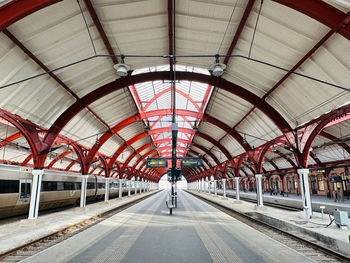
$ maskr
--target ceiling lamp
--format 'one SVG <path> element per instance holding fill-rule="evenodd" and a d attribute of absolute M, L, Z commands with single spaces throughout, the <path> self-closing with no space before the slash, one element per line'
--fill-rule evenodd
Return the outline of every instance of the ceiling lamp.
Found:
<path fill-rule="evenodd" d="M 147 132 L 151 130 L 151 127 L 148 120 L 147 123 L 147 124 L 144 128 L 145 132 Z"/>
<path fill-rule="evenodd" d="M 128 71 L 130 70 L 130 66 L 126 64 L 125 64 L 124 60 L 125 56 L 123 54 L 121 57 L 121 63 L 117 64 L 116 64 L 113 66 L 116 71 L 116 74 L 121 77 L 124 77 L 128 75 Z"/>
<path fill-rule="evenodd" d="M 211 72 L 213 76 L 217 76 L 218 77 L 222 75 L 223 75 L 225 68 L 226 70 L 226 65 L 222 63 L 219 62 L 219 55 L 215 55 L 215 63 L 211 65 L 210 65 L 209 69 Z"/>

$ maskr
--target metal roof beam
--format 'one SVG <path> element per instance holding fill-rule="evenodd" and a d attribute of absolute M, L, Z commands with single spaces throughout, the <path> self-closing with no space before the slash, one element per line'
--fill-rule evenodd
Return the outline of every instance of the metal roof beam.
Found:
<path fill-rule="evenodd" d="M 240 22 L 238 26 L 235 34 L 226 55 L 227 55 L 224 60 L 224 64 L 226 64 L 227 65 L 230 59 L 230 56 L 232 53 L 242 32 L 248 18 L 254 5 L 255 0 L 249 0 L 246 7 Z"/>
<path fill-rule="evenodd" d="M 114 64 L 118 64 L 118 60 L 115 56 L 115 54 L 112 47 L 104 30 L 100 21 L 92 4 L 90 0 L 84 0 L 85 4 L 92 19 L 97 29 L 110 56 Z"/>

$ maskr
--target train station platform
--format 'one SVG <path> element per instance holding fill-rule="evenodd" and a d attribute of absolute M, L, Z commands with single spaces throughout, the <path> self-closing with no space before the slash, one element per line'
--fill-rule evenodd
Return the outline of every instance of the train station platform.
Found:
<path fill-rule="evenodd" d="M 333 199 L 326 197 L 328 196 L 316 195 L 312 195 L 311 193 L 310 197 L 312 202 L 313 201 L 319 203 L 323 203 L 327 204 L 328 203 L 333 205 L 337 205 L 345 207 L 350 207 L 350 197 L 348 200 L 348 197 L 344 197 L 343 201 L 339 201 L 335 202 Z M 293 194 L 288 194 L 280 195 L 282 194 L 272 195 L 268 192 L 264 192 L 262 196 L 270 197 L 268 196 L 283 199 L 289 199 L 300 200 L 301 202 L 302 198 L 301 195 Z M 241 196 L 243 194 L 254 196 L 256 196 L 256 193 L 254 192 L 249 191 L 249 192 L 240 191 Z M 233 189 L 227 189 L 227 192 L 231 193 L 235 195 L 235 190 Z"/>
<path fill-rule="evenodd" d="M 317 212 L 321 212 L 320 206 L 324 206 L 323 212 L 329 214 L 333 214 L 334 210 L 338 209 L 342 211 L 347 211 L 350 217 L 350 200 L 345 199 L 341 202 L 334 202 L 333 199 L 328 198 L 325 196 L 311 195 L 311 199 L 312 207 L 313 211 Z M 302 199 L 301 195 L 291 194 L 285 195 L 283 196 L 279 194 L 277 195 L 271 195 L 267 192 L 263 193 L 263 198 L 264 202 L 271 204 L 276 204 L 284 206 L 297 208 L 302 209 Z M 240 191 L 240 198 L 247 201 L 248 200 L 257 201 L 257 196 L 255 192 L 248 192 Z M 236 191 L 233 189 L 226 189 L 227 198 L 228 197 L 236 198 Z M 217 189 L 217 193 L 222 196 L 222 189 Z M 213 194 L 214 189 L 210 190 Z"/>
<path fill-rule="evenodd" d="M 150 195 L 154 194 L 157 190 L 152 190 L 149 192 L 129 196 L 125 196 L 121 199 L 117 198 L 111 199 L 107 202 L 99 201 L 101 202 L 92 203 L 83 208 L 78 207 L 74 208 L 68 208 L 59 212 L 46 213 L 42 216 L 39 212 L 39 217 L 34 220 L 25 219 L 21 220 L 5 220 L 0 226 L 0 255 L 35 241 L 79 223 L 83 222 L 97 216 L 101 215 L 106 212 L 123 206 Z"/>
<path fill-rule="evenodd" d="M 130 262 L 134 263 L 141 262 L 181 262 L 192 263 L 205 262 L 229 263 L 239 262 L 286 262 L 314 262 L 292 249 L 276 241 L 202 201 L 180 189 L 178 207 L 171 216 L 165 203 L 167 191 L 160 192 L 70 238 L 23 261 L 24 262 L 46 262 L 50 259 L 55 259 L 55 262 Z"/>
<path fill-rule="evenodd" d="M 231 191 L 227 190 L 227 198 L 193 190 L 188 192 L 232 210 L 255 217 L 261 221 L 285 230 L 298 236 L 327 248 L 338 251 L 340 253 L 350 257 L 350 229 L 349 225 L 346 229 L 341 229 L 333 222 L 329 227 L 325 227 L 331 222 L 328 215 L 321 216 L 323 215 L 318 212 L 313 212 L 311 219 L 307 220 L 305 219 L 303 211 L 290 211 L 279 208 L 267 206 L 257 207 L 254 203 L 241 200 L 239 201 L 230 197 Z M 240 197 L 250 195 L 255 197 L 255 193 L 247 193 L 241 192 Z M 273 198 L 285 199 L 287 198 L 274 196 Z M 270 197 L 269 194 L 263 197 Z"/>

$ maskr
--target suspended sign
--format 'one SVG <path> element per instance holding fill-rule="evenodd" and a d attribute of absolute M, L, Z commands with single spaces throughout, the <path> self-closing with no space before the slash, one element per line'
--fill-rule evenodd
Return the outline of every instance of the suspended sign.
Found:
<path fill-rule="evenodd" d="M 167 167 L 168 164 L 167 159 L 154 158 L 150 158 L 146 160 L 146 164 L 147 168 L 152 168 Z"/>
<path fill-rule="evenodd" d="M 189 158 L 187 159 L 182 159 L 181 162 L 181 167 L 200 167 L 204 164 L 203 163 L 202 159 L 198 158 Z"/>

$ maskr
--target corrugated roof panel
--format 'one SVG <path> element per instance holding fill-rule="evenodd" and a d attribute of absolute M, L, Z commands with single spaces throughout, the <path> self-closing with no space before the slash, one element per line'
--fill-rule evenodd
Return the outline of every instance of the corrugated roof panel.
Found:
<path fill-rule="evenodd" d="M 101 147 L 99 151 L 99 152 L 108 156 L 112 156 L 113 155 L 115 151 L 117 151 L 124 143 L 118 136 L 114 135 L 108 139 Z"/>
<path fill-rule="evenodd" d="M 215 161 L 209 156 L 211 155 L 206 154 L 205 157 L 210 163 L 212 166 L 216 166 L 217 165 Z"/>
<path fill-rule="evenodd" d="M 205 154 L 205 152 L 196 147 L 192 145 L 191 144 L 190 149 L 192 149 L 196 152 L 200 154 L 202 156 L 206 155 Z"/>
<path fill-rule="evenodd" d="M 281 169 L 289 168 L 293 168 L 292 167 L 289 162 L 282 158 L 277 159 L 273 160 L 276 165 Z"/>
<path fill-rule="evenodd" d="M 144 163 L 146 161 L 143 160 L 141 161 L 140 161 L 138 165 L 137 164 L 136 168 L 138 171 Z"/>
<path fill-rule="evenodd" d="M 124 163 L 127 159 L 134 151 L 131 147 L 129 147 L 126 149 L 118 156 L 117 161 L 118 161 L 122 163 Z"/>
<path fill-rule="evenodd" d="M 334 136 L 338 138 L 341 138 L 346 139 L 350 133 L 350 120 L 346 120 L 348 121 L 344 121 L 336 125 L 331 126 L 324 129 L 325 132 L 329 133 Z M 319 135 L 317 138 L 320 137 Z"/>
<path fill-rule="evenodd" d="M 220 120 L 229 126 L 232 127 L 240 121 L 243 116 L 252 108 L 251 104 L 235 95 L 222 89 L 218 89 L 216 88 L 213 93 L 212 97 L 209 104 L 207 108 L 207 113 L 212 116 Z"/>
<path fill-rule="evenodd" d="M 309 155 L 307 160 L 307 164 L 309 165 L 313 165 L 317 164 L 315 160 Z"/>
<path fill-rule="evenodd" d="M 144 132 L 144 124 L 141 122 L 135 122 L 131 124 L 130 124 L 119 131 L 118 133 L 123 139 L 127 141 L 134 137 L 135 136 L 143 132 Z"/>
<path fill-rule="evenodd" d="M 259 109 L 255 109 L 236 129 L 246 140 L 251 146 L 257 147 L 263 144 L 267 141 L 271 140 L 276 137 L 282 135 L 282 133 L 276 126 L 271 119 L 270 119 L 263 113 Z"/>
<path fill-rule="evenodd" d="M 6 160 L 14 162 L 18 162 L 22 163 L 26 158 L 28 156 L 31 154 L 31 153 L 32 152 L 21 149 L 17 149 L 12 147 L 4 147 L 0 148 L 0 158 Z"/>
<path fill-rule="evenodd" d="M 154 149 L 156 148 L 154 147 L 153 145 L 149 147 L 140 152 L 140 154 L 141 156 L 145 154 Z"/>
<path fill-rule="evenodd" d="M 234 157 L 246 151 L 244 149 L 231 135 L 227 135 L 220 141 L 221 145 L 226 148 L 231 155 L 232 156 Z"/>
<path fill-rule="evenodd" d="M 227 160 L 226 156 L 222 152 L 218 147 L 214 146 L 211 150 L 212 153 L 220 162 L 221 163 Z"/>
<path fill-rule="evenodd" d="M 276 169 L 270 164 L 272 163 L 267 162 L 263 162 L 263 168 L 267 171 L 272 171 Z"/>
<path fill-rule="evenodd" d="M 64 128 L 61 133 L 62 135 L 79 142 L 81 144 L 89 148 L 93 146 L 96 141 L 97 137 L 102 135 L 106 131 L 106 127 L 94 117 L 91 113 L 84 109 L 71 120 Z"/>
<path fill-rule="evenodd" d="M 152 141 L 150 137 L 151 136 L 147 136 L 137 141 L 131 145 L 134 149 L 137 149 L 143 146 L 143 145 L 152 143 Z"/>
<path fill-rule="evenodd" d="M 18 129 L 11 126 L 0 123 L 0 138 L 1 138 L 0 140 L 3 140 L 10 136 L 15 134 L 19 132 L 20 131 L 16 130 Z M 1 117 L 0 120 L 3 120 Z"/>
<path fill-rule="evenodd" d="M 213 146 L 213 144 L 206 140 L 198 136 L 196 136 L 193 138 L 193 142 L 197 144 L 201 145 L 208 149 L 212 148 Z"/>
<path fill-rule="evenodd" d="M 216 140 L 218 141 L 219 140 L 225 135 L 225 131 L 224 131 L 216 126 L 208 122 L 201 122 L 199 131 L 210 136 Z"/>
<path fill-rule="evenodd" d="M 343 148 L 337 145 L 329 145 L 324 148 L 320 148 L 313 151 L 313 152 L 316 156 L 322 162 L 329 162 L 333 161 L 349 159 L 350 158 L 350 154 Z"/>
<path fill-rule="evenodd" d="M 288 79 L 281 88 L 274 92 L 273 99 L 268 100 L 273 106 L 277 107 L 285 117 L 301 124 L 321 115 L 350 101 L 350 96 L 346 91 L 342 90 L 297 76 L 293 76 Z M 309 60 L 307 60 L 297 72 L 304 74 L 345 87 L 350 80 L 349 59 L 349 55 L 347 51 L 350 47 L 349 42 L 336 34 L 331 37 Z M 295 96 L 295 94 L 302 94 L 302 96 Z M 280 105 L 275 105 L 277 100 Z M 287 117 L 285 112 L 290 113 Z"/>
<path fill-rule="evenodd" d="M 129 92 L 125 89 L 121 90 L 118 90 L 96 101 L 89 106 L 92 110 L 100 116 L 106 123 L 112 127 L 122 121 L 138 113 L 137 109 L 134 104 L 131 96 Z"/>

